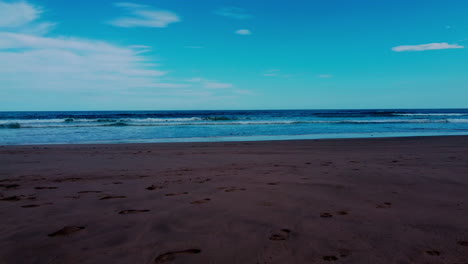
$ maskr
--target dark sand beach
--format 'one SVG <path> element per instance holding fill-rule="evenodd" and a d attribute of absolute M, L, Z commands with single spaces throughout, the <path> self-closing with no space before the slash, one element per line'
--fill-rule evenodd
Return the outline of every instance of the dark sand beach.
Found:
<path fill-rule="evenodd" d="M 144 144 L 12 146 L 0 146 L 0 263 L 64 263 L 295 263 L 437 263 L 468 264 L 468 136 L 400 138 L 243 142 Z"/>

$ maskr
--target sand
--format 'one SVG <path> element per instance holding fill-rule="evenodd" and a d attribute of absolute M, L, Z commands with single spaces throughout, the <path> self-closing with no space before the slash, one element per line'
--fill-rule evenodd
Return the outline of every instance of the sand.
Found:
<path fill-rule="evenodd" d="M 145 144 L 18 146 L 0 146 L 0 263 L 237 263 L 439 263 L 468 264 L 468 137 L 435 137 L 248 142 Z"/>

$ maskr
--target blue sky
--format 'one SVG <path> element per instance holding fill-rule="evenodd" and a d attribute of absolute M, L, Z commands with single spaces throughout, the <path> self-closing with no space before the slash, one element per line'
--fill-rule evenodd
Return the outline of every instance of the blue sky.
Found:
<path fill-rule="evenodd" d="M 144 0 L 130 2 L 81 0 L 77 1 L 53 0 L 10 1 L 0 0 L 0 111 L 25 110 L 137 110 L 242 109 L 332 109 L 365 108 L 468 108 L 468 1 L 464 0 L 379 0 L 310 0 L 306 1 L 252 0 L 229 1 L 221 0 Z"/>

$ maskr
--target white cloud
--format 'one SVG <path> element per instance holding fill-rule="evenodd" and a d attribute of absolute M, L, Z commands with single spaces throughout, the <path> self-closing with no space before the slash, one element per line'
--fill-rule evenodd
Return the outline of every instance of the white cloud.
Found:
<path fill-rule="evenodd" d="M 16 89 L 31 90 L 74 90 L 78 91 L 93 90 L 128 90 L 146 88 L 180 88 L 190 86 L 184 83 L 168 83 L 161 80 L 168 72 L 156 69 L 158 65 L 140 54 L 149 51 L 152 47 L 144 45 L 135 45 L 127 47 L 118 46 L 102 41 L 90 40 L 68 37 L 46 37 L 20 33 L 0 32 L 0 83 L 7 83 Z"/>
<path fill-rule="evenodd" d="M 138 48 L 143 49 L 150 49 L 153 47 L 146 45 L 132 45 L 128 47 L 133 48 L 140 49 Z"/>
<path fill-rule="evenodd" d="M 129 48 L 134 49 L 136 53 L 141 54 L 139 53 L 144 53 L 152 51 L 152 47 L 151 46 L 143 45 L 130 45 Z"/>
<path fill-rule="evenodd" d="M 60 37 L 51 38 L 18 33 L 0 32 L 0 49 L 24 48 L 39 49 L 64 49 L 69 50 L 114 53 L 127 53 L 130 51 L 123 48 L 116 47 L 101 41 L 87 41 L 80 39 Z"/>
<path fill-rule="evenodd" d="M 240 19 L 240 20 L 252 18 L 253 17 L 252 15 L 247 13 L 244 9 L 237 7 L 223 7 L 213 12 L 218 15 L 236 19 Z"/>
<path fill-rule="evenodd" d="M 29 25 L 20 29 L 16 30 L 16 32 L 19 32 L 27 34 L 40 35 L 44 35 L 51 31 L 56 27 L 56 23 L 44 22 L 42 23 L 37 23 L 33 25 Z"/>
<path fill-rule="evenodd" d="M 320 78 L 331 78 L 334 76 L 330 74 L 321 74 L 317 76 Z"/>
<path fill-rule="evenodd" d="M 228 83 L 214 82 L 210 81 L 212 82 L 208 82 L 204 83 L 204 87 L 208 89 L 222 89 L 231 88 L 232 86 L 232 84 Z"/>
<path fill-rule="evenodd" d="M 240 29 L 234 32 L 237 34 L 242 35 L 251 35 L 252 33 L 250 30 L 246 29 Z"/>
<path fill-rule="evenodd" d="M 145 45 L 137 45 L 123 46 L 96 39 L 86 39 L 69 36 L 55 36 L 50 33 L 42 36 L 24 32 L 32 31 L 36 33 L 39 17 L 26 24 L 22 24 L 20 29 L 12 30 L 0 29 L 0 108 L 5 109 L 7 102 L 12 108 L 25 107 L 30 103 L 38 105 L 37 97 L 54 104 L 54 100 L 48 97 L 57 95 L 57 105 L 66 105 L 64 95 L 68 96 L 70 105 L 86 106 L 91 109 L 96 107 L 103 109 L 110 106 L 119 107 L 155 107 L 151 102 L 157 102 L 158 106 L 165 105 L 169 108 L 179 105 L 183 107 L 205 101 L 212 101 L 228 96 L 235 96 L 239 94 L 236 89 L 228 89 L 234 85 L 218 81 L 199 78 L 189 82 L 184 79 L 172 78 L 168 77 L 169 71 L 161 69 L 161 65 L 155 63 L 153 53 L 147 54 L 153 47 Z M 124 3 L 129 7 L 137 7 L 138 5 Z M 55 107 L 48 104 L 44 107 Z"/>
<path fill-rule="evenodd" d="M 47 90 L 94 90 L 98 89 L 113 90 L 139 88 L 155 88 L 168 87 L 172 88 L 178 84 L 166 84 L 159 79 L 167 73 L 164 71 L 154 69 L 155 64 L 145 57 L 139 55 L 138 48 L 122 47 L 99 41 L 95 41 L 72 38 L 61 38 L 41 37 L 12 33 L 0 33 L 0 60 L 8 63 L 0 63 L 0 81 L 10 80 L 15 83 L 15 88 Z M 180 84 L 181 88 L 187 86 Z"/>
<path fill-rule="evenodd" d="M 423 51 L 431 50 L 452 49 L 460 49 L 465 47 L 457 44 L 439 43 L 429 43 L 431 44 L 413 45 L 405 45 L 393 47 L 392 50 L 396 52 L 413 51 Z"/>
<path fill-rule="evenodd" d="M 50 31 L 55 25 L 54 23 L 45 22 L 41 23 L 33 23 L 43 12 L 42 8 L 37 7 L 25 2 L 5 2 L 0 0 L 0 31 L 20 32 L 24 33 L 33 34 L 44 34 Z"/>
<path fill-rule="evenodd" d="M 114 26 L 127 28 L 134 27 L 147 27 L 162 28 L 166 27 L 170 24 L 182 21 L 176 13 L 170 11 L 164 10 L 156 9 L 150 6 L 124 2 L 120 2 L 115 5 L 124 9 L 129 12 L 129 15 L 117 18 L 108 23 Z"/>
<path fill-rule="evenodd" d="M 203 88 L 210 89 L 223 89 L 232 88 L 233 86 L 232 84 L 228 83 L 224 83 L 214 80 L 204 79 L 206 78 L 195 77 L 197 78 L 194 78 L 187 80 L 188 82 L 197 83 L 201 84 Z"/>
<path fill-rule="evenodd" d="M 0 27 L 17 27 L 22 26 L 29 23 L 33 21 L 39 17 L 42 11 L 39 9 L 29 4 L 24 2 L 10 3 L 0 1 Z"/>

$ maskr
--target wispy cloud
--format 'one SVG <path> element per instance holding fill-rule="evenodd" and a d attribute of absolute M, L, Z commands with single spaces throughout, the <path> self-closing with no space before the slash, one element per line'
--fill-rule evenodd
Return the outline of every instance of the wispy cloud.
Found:
<path fill-rule="evenodd" d="M 279 69 L 270 69 L 263 72 L 262 75 L 268 77 L 275 77 L 288 78 L 298 75 L 296 74 L 285 74 Z"/>
<path fill-rule="evenodd" d="M 155 63 L 153 59 L 145 54 L 152 50 L 152 46 L 142 45 L 119 46 L 105 41 L 93 39 L 86 39 L 67 36 L 41 36 L 19 32 L 5 31 L 0 27 L 0 84 L 4 92 L 13 91 L 35 92 L 42 91 L 66 92 L 78 94 L 105 94 L 110 98 L 114 93 L 125 94 L 157 94 L 170 97 L 188 97 L 196 95 L 213 98 L 221 95 L 215 89 L 224 89 L 233 87 L 233 85 L 219 81 L 200 78 L 188 82 L 183 79 L 173 79 L 168 76 L 169 71 L 160 69 L 161 65 Z M 25 20 L 21 26 L 26 29 L 35 26 L 37 18 Z M 223 96 L 237 94 L 234 90 L 229 89 L 224 92 Z M 134 5 L 126 3 L 129 7 Z M 112 91 L 111 95 L 107 91 Z"/>
<path fill-rule="evenodd" d="M 139 54 L 140 53 L 144 53 L 152 51 L 152 47 L 147 45 L 130 45 L 129 48 L 130 48 L 134 50 L 135 50 L 135 52 Z"/>
<path fill-rule="evenodd" d="M 243 8 L 235 7 L 231 7 L 223 7 L 218 9 L 213 12 L 218 15 L 227 17 L 241 20 L 248 19 L 252 18 L 253 16 L 252 15 L 247 13 Z"/>
<path fill-rule="evenodd" d="M 14 3 L 0 2 L 0 27 L 18 27 L 29 23 L 33 21 L 39 17 L 42 12 L 39 8 L 35 8 L 35 7 L 27 3 L 21 2 Z"/>
<path fill-rule="evenodd" d="M 415 51 L 440 50 L 445 49 L 460 49 L 465 47 L 457 44 L 439 43 L 429 43 L 431 44 L 413 45 L 405 45 L 393 47 L 392 50 L 396 52 Z"/>
<path fill-rule="evenodd" d="M 252 33 L 250 30 L 246 29 L 238 29 L 240 30 L 236 30 L 235 33 L 239 35 L 251 35 Z"/>
<path fill-rule="evenodd" d="M 145 57 L 139 55 L 139 48 L 125 47 L 116 46 L 105 42 L 73 38 L 55 37 L 43 37 L 14 33 L 0 33 L 0 61 L 8 61 L 8 64 L 0 64 L 0 80 L 9 80 L 16 83 L 15 87 L 28 89 L 51 90 L 114 90 L 129 89 L 133 87 L 157 88 L 166 87 L 172 88 L 175 84 L 166 84 L 159 79 L 166 74 L 166 71 L 155 69 L 155 64 Z M 26 74 L 29 78 L 23 78 Z"/>
<path fill-rule="evenodd" d="M 127 28 L 136 27 L 145 27 L 164 28 L 173 23 L 180 22 L 181 18 L 175 13 L 167 10 L 156 9 L 156 8 L 150 6 L 131 3 L 125 2 L 120 2 L 115 5 L 125 10 L 129 13 L 128 14 L 110 21 L 108 23 L 114 26 Z"/>
<path fill-rule="evenodd" d="M 203 87 L 207 89 L 223 89 L 232 88 L 233 86 L 232 84 L 228 83 L 224 83 L 214 80 L 205 79 L 205 78 L 196 77 L 196 78 L 189 79 L 188 82 L 197 83 L 201 84 L 202 86 Z"/>
<path fill-rule="evenodd" d="M 44 11 L 40 8 L 32 5 L 26 2 L 8 2 L 0 1 L 0 30 L 5 31 L 10 31 L 26 33 L 31 34 L 44 34 L 50 31 L 56 24 L 48 22 L 36 23 L 34 22 Z"/>
<path fill-rule="evenodd" d="M 278 75 L 280 71 L 279 69 L 271 69 L 266 71 L 261 75 L 270 77 L 273 76 L 278 76 Z"/>
<path fill-rule="evenodd" d="M 7 104 L 14 108 L 17 104 L 22 106 L 38 104 L 36 98 L 44 94 L 52 94 L 63 99 L 55 103 L 49 99 L 50 107 L 65 105 L 104 109 L 119 107 L 138 108 L 167 107 L 165 108 L 203 106 L 207 102 L 219 102 L 226 98 L 235 98 L 242 95 L 248 95 L 249 91 L 237 89 L 233 84 L 211 79 L 195 78 L 188 81 L 183 76 L 175 78 L 170 76 L 171 71 L 163 69 L 164 66 L 155 61 L 151 45 L 132 45 L 124 46 L 97 39 L 87 39 L 70 36 L 59 36 L 47 31 L 42 35 L 37 35 L 36 26 L 45 23 L 40 20 L 41 8 L 30 5 L 23 1 L 21 3 L 35 8 L 35 17 L 26 19 L 12 18 L 7 21 L 23 21 L 16 23 L 7 22 L 10 27 L 4 27 L 7 23 L 5 18 L 0 29 L 0 108 L 5 109 Z M 141 8 L 139 5 L 124 2 L 123 6 L 130 8 Z M 17 15 L 23 16 L 22 12 Z"/>

